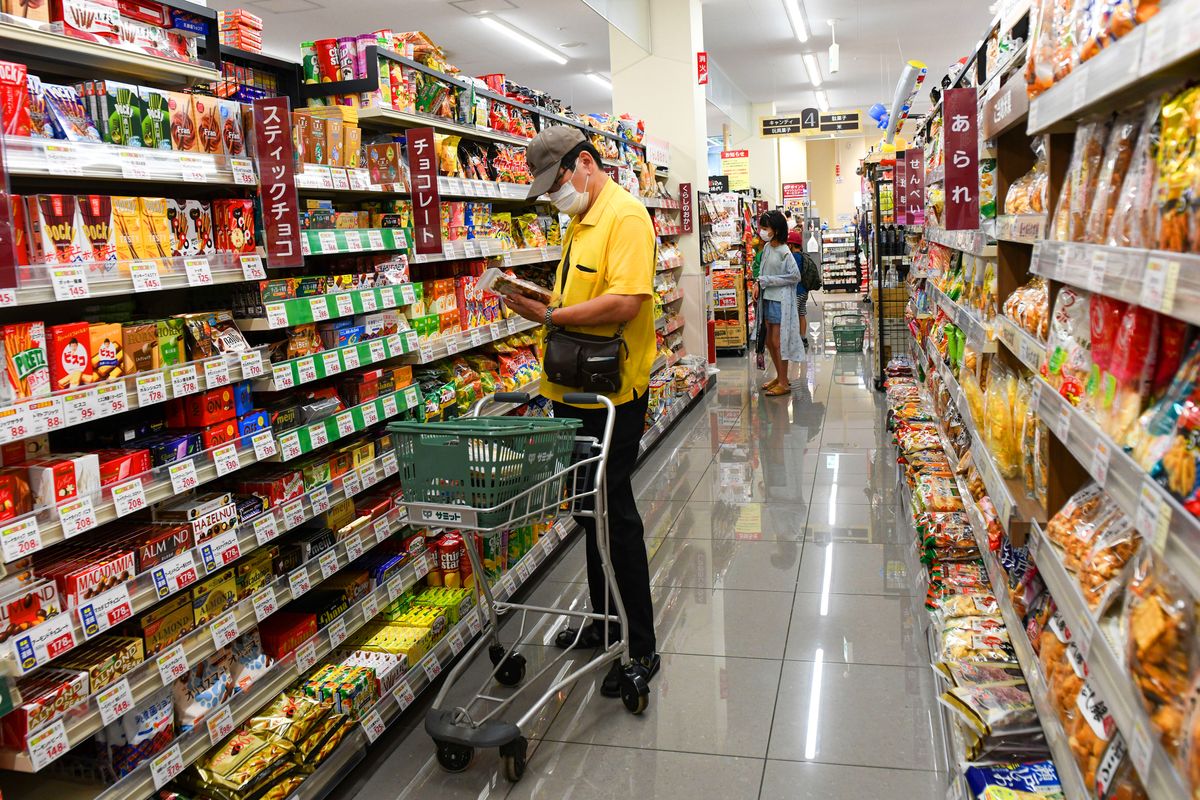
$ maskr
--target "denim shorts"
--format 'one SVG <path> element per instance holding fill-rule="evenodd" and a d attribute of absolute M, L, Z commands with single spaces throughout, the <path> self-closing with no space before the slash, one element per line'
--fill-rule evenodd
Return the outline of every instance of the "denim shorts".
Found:
<path fill-rule="evenodd" d="M 779 301 L 763 300 L 763 313 L 765 322 L 772 324 L 781 324 L 782 318 L 781 305 Z"/>

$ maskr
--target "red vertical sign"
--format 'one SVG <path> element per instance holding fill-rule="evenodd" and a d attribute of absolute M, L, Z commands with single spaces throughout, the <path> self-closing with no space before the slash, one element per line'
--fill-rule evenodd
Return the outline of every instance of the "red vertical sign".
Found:
<path fill-rule="evenodd" d="M 948 89 L 944 95 L 944 114 L 943 123 L 945 178 L 945 230 L 970 230 L 979 228 L 978 120 L 976 88 Z"/>
<path fill-rule="evenodd" d="M 907 151 L 897 151 L 894 172 L 894 198 L 895 224 L 904 225 L 908 224 L 906 199 L 907 195 Z"/>
<path fill-rule="evenodd" d="M 697 56 L 697 76 L 699 85 L 706 85 L 709 81 L 709 76 L 708 55 L 706 51 L 698 51 Z"/>
<path fill-rule="evenodd" d="M 303 263 L 300 240 L 301 234 L 298 201 L 294 177 L 294 159 L 290 104 L 286 97 L 256 99 L 253 104 L 254 128 L 257 164 L 259 173 L 259 194 L 263 215 L 264 237 L 268 267 L 285 267 L 298 266 Z"/>
<path fill-rule="evenodd" d="M 924 192 L 924 155 L 922 149 L 908 149 L 905 154 L 907 158 L 907 173 L 908 191 L 907 208 L 909 224 L 919 225 L 924 224 L 924 205 L 925 201 Z"/>
<path fill-rule="evenodd" d="M 415 253 L 423 255 L 442 254 L 440 206 L 437 177 L 438 163 L 433 128 L 411 128 L 406 135 L 411 182 Z"/>
<path fill-rule="evenodd" d="M 693 208 L 692 185 L 689 181 L 688 183 L 680 183 L 679 187 L 680 203 L 680 215 L 681 225 L 683 233 L 688 234 L 693 233 L 694 228 L 693 217 Z"/>

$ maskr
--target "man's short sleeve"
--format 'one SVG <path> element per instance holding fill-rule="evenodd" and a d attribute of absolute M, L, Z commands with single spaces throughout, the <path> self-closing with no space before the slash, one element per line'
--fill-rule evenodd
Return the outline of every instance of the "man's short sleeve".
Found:
<path fill-rule="evenodd" d="M 655 266 L 655 245 L 653 228 L 647 216 L 629 214 L 619 219 L 614 226 L 608 246 L 608 262 L 606 266 L 608 293 L 624 295 L 652 295 Z"/>

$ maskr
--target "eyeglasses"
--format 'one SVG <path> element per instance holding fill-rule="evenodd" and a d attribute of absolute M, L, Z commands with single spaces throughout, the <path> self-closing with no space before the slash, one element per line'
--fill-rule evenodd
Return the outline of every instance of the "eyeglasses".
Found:
<path fill-rule="evenodd" d="M 560 166 L 558 173 L 554 182 L 552 185 L 549 194 L 558 191 L 562 186 L 565 181 L 566 173 L 569 171 L 567 167 Z"/>

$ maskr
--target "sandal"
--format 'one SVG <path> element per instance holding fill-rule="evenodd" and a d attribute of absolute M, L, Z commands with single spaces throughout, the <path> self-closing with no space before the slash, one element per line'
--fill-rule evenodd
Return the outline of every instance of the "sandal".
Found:
<path fill-rule="evenodd" d="M 766 395 L 771 396 L 781 396 L 790 394 L 791 390 L 789 386 L 777 385 L 765 392 Z"/>
<path fill-rule="evenodd" d="M 764 390 L 769 390 L 777 385 L 777 379 L 773 379 L 762 384 L 761 388 Z"/>

